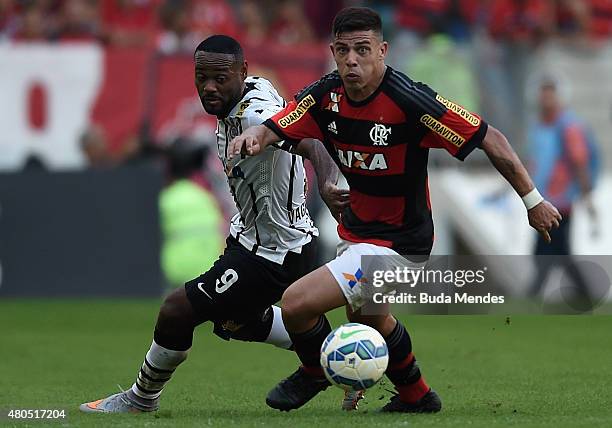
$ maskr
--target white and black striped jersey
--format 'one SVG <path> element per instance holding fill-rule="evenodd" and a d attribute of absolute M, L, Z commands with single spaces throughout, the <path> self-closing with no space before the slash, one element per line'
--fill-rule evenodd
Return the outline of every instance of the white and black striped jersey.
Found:
<path fill-rule="evenodd" d="M 313 236 L 318 236 L 318 231 L 311 219 L 305 204 L 307 181 L 302 158 L 273 146 L 267 147 L 264 153 L 253 157 L 243 156 L 239 159 L 234 159 L 228 167 L 227 160 L 228 143 L 248 127 L 258 125 L 282 109 L 287 104 L 269 81 L 260 77 L 250 76 L 245 81 L 245 90 L 242 98 L 226 117 L 217 121 L 217 137 L 218 155 L 228 175 L 228 183 L 239 212 L 231 219 L 230 234 L 238 240 L 241 245 L 258 255 L 276 263 L 282 264 L 288 251 L 300 253 L 302 246 L 310 242 Z"/>

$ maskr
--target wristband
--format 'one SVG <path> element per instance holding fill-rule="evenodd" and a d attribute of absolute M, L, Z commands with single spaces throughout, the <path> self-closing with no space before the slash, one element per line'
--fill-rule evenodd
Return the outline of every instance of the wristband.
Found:
<path fill-rule="evenodd" d="M 536 188 L 535 188 L 521 198 L 527 210 L 529 210 L 533 208 L 544 200 L 544 199 Z"/>

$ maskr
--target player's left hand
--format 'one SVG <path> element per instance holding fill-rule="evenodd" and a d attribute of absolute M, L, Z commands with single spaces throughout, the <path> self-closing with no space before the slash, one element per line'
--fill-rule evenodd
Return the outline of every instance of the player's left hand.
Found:
<path fill-rule="evenodd" d="M 528 213 L 529 224 L 540 233 L 541 236 L 545 239 L 547 243 L 551 242 L 549 231 L 553 228 L 558 228 L 562 217 L 557 208 L 547 201 L 545 200 L 529 210 Z"/>
<path fill-rule="evenodd" d="M 338 223 L 341 221 L 341 214 L 344 209 L 350 205 L 349 193 L 349 189 L 342 189 L 331 183 L 325 183 L 318 189 L 323 200 Z"/>
<path fill-rule="evenodd" d="M 242 134 L 232 139 L 228 147 L 228 154 L 227 156 L 230 161 L 235 157 L 241 154 L 245 154 L 251 156 L 259 154 L 262 149 L 260 144 L 257 138 L 253 136 L 249 135 Z"/>

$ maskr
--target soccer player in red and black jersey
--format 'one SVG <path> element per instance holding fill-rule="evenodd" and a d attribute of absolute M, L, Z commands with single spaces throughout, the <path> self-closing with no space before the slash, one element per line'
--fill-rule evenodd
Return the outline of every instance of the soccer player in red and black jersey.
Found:
<path fill-rule="evenodd" d="M 334 19 L 331 49 L 338 69 L 301 91 L 287 107 L 260 126 L 251 127 L 230 143 L 230 156 L 259 154 L 267 145 L 277 142 L 315 138 L 323 142 L 346 177 L 350 187 L 350 207 L 343 212 L 338 231 L 343 241 L 337 258 L 297 281 L 286 290 L 282 299 L 283 318 L 302 364 L 297 371 L 274 388 L 267 396 L 267 405 L 282 410 L 297 409 L 328 386 L 319 359 L 320 348 L 331 328 L 322 315 L 331 309 L 346 305 L 349 320 L 371 325 L 385 337 L 389 351 L 389 364 L 386 374 L 394 384 L 398 392 L 382 410 L 400 412 L 438 412 L 441 408 L 440 397 L 424 382 L 412 351 L 411 339 L 403 325 L 390 314 L 364 316 L 360 309 L 366 301 L 360 267 L 362 255 L 429 255 L 433 241 L 433 225 L 427 185 L 427 161 L 429 148 L 442 148 L 461 161 L 477 147 L 484 150 L 491 162 L 523 199 L 528 211 L 529 223 L 549 240 L 548 231 L 559 224 L 561 218 L 556 208 L 540 196 L 523 165 L 503 135 L 475 114 L 444 98 L 428 87 L 385 65 L 388 46 L 382 37 L 380 16 L 368 8 L 346 8 Z"/>

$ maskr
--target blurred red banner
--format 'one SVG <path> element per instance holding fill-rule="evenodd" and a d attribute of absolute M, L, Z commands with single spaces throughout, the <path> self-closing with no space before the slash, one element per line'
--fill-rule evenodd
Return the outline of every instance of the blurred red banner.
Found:
<path fill-rule="evenodd" d="M 113 150 L 119 150 L 128 138 L 138 134 L 142 126 L 148 126 L 154 140 L 163 140 L 178 135 L 191 134 L 202 135 L 194 129 L 214 129 L 216 119 L 205 114 L 195 91 L 193 61 L 191 55 L 163 56 L 135 50 L 106 49 L 104 79 L 92 115 L 93 120 L 104 127 Z M 281 46 L 261 48 L 246 45 L 245 49 L 250 75 L 258 75 L 270 79 L 286 99 L 290 98 L 298 91 L 321 76 L 326 70 L 327 58 L 326 47 L 319 45 L 308 46 L 298 49 Z"/>
<path fill-rule="evenodd" d="M 80 136 L 93 124 L 101 125 L 111 150 L 117 155 L 134 143 L 136 137 L 142 136 L 159 143 L 180 136 L 214 140 L 215 118 L 205 113 L 195 91 L 192 55 L 163 56 L 146 49 L 106 48 L 98 44 L 86 42 L 66 42 L 58 44 L 28 43 L 0 43 L 0 130 L 0 170 L 19 170 L 34 158 L 52 171 L 79 168 L 84 165 L 84 157 L 79 145 Z M 325 73 L 329 54 L 323 45 L 295 47 L 268 45 L 264 48 L 246 45 L 245 49 L 250 74 L 268 78 L 276 85 L 280 93 L 287 98 Z"/>

